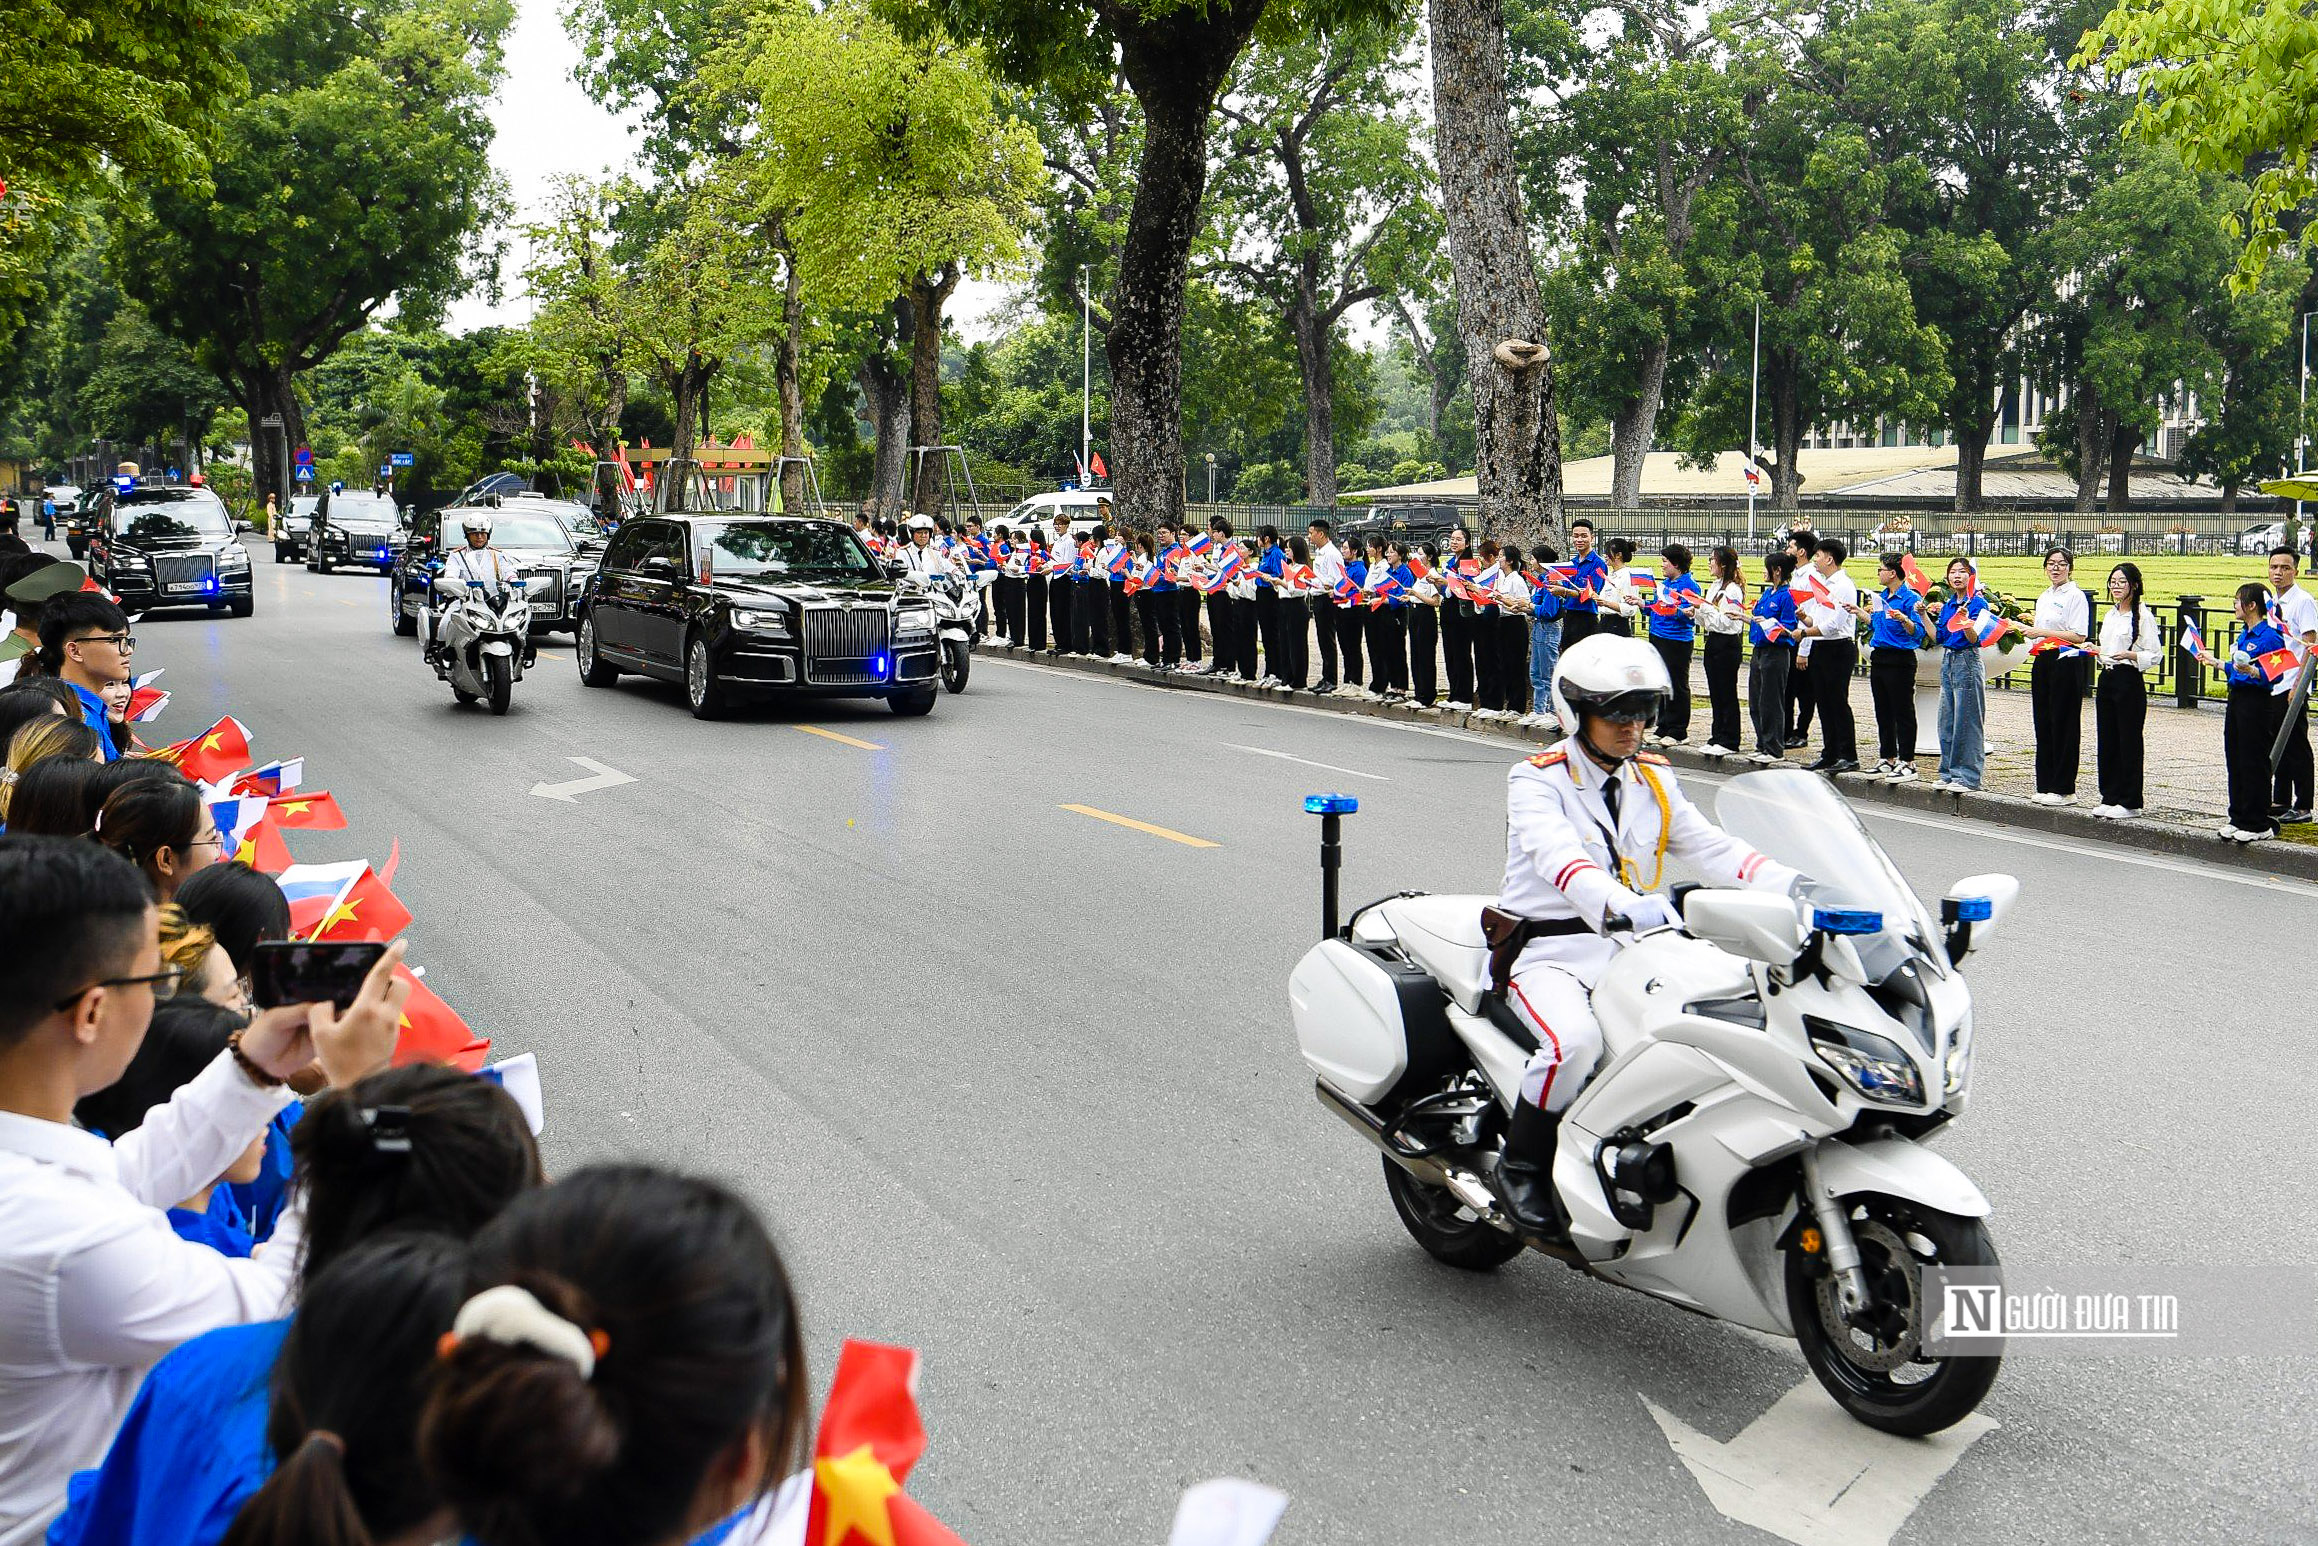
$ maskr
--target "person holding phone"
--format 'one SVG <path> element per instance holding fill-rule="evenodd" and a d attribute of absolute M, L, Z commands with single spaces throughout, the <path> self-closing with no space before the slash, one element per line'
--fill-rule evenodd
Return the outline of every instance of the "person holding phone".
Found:
<path fill-rule="evenodd" d="M 13 835 L 0 836 L 0 935 L 11 947 L 0 959 L 0 1359 L 11 1371 L 0 1387 L 0 1538 L 31 1538 L 64 1504 L 66 1478 L 100 1459 L 145 1370 L 166 1351 L 205 1330 L 279 1314 L 304 1235 L 302 1209 L 292 1206 L 269 1246 L 245 1261 L 177 1237 L 163 1210 L 230 1166 L 289 1096 L 286 1077 L 318 1059 L 334 1082 L 350 1083 L 390 1062 L 408 987 L 393 976 L 402 945 L 386 949 L 345 1013 L 328 1004 L 287 1006 L 256 1016 L 225 1050 L 117 1144 L 74 1126 L 74 1104 L 119 1080 L 143 1039 L 157 999 L 176 987 L 177 971 L 161 962 L 157 907 L 138 867 L 93 843 Z"/>

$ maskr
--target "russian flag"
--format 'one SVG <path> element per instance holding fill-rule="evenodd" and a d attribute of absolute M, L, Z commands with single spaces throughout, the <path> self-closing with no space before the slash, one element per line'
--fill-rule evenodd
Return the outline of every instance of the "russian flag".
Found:
<path fill-rule="evenodd" d="M 1130 574 L 1135 559 L 1131 550 L 1123 546 L 1110 560 L 1107 566 L 1109 573 L 1115 577 L 1124 577 Z"/>
<path fill-rule="evenodd" d="M 2194 658 L 2207 661 L 2211 658 L 2201 630 L 2194 618 L 2185 617 L 2181 620 L 2178 640 L 2180 647 Z"/>
<path fill-rule="evenodd" d="M 325 921 L 368 869 L 367 861 L 355 860 L 329 864 L 294 864 L 276 877 L 290 908 L 290 931 L 293 937 L 306 938 Z"/>
<path fill-rule="evenodd" d="M 1188 553 L 1196 556 L 1206 553 L 1212 544 L 1211 534 L 1205 531 L 1197 531 L 1182 544 Z"/>
<path fill-rule="evenodd" d="M 1372 610 L 1382 607 L 1403 589 L 1395 576 L 1387 572 L 1370 589 L 1371 598 L 1368 604 Z"/>
<path fill-rule="evenodd" d="M 264 794 L 232 797 L 209 802 L 209 808 L 219 834 L 221 849 L 231 856 L 240 845 L 241 839 L 266 817 L 270 802 Z"/>
<path fill-rule="evenodd" d="M 234 781 L 232 792 L 236 795 L 259 795 L 276 796 L 294 791 L 302 784 L 303 758 L 274 761 L 246 773 Z"/>
<path fill-rule="evenodd" d="M 2013 631 L 2016 625 L 1991 609 L 1967 620 L 1965 630 L 1976 643 L 1984 647 L 1998 641 L 2007 633 Z"/>
<path fill-rule="evenodd" d="M 1333 598 L 1340 604 L 1349 603 L 1357 596 L 1359 587 L 1348 575 L 1341 578 L 1334 586 L 1332 592 Z"/>

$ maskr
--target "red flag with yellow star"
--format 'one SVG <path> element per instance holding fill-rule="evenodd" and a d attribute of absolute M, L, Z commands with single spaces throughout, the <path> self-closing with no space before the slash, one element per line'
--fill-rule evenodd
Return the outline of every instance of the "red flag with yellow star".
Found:
<path fill-rule="evenodd" d="M 843 1345 L 816 1442 L 813 1491 L 805 1538 L 807 1546 L 963 1546 L 961 1539 L 906 1494 L 901 1487 L 927 1443 L 914 1394 L 919 1359 L 913 1349 L 848 1339 Z"/>
<path fill-rule="evenodd" d="M 275 797 L 269 801 L 267 821 L 285 829 L 344 830 L 348 824 L 342 810 L 328 791 L 296 793 Z"/>
<path fill-rule="evenodd" d="M 373 871 L 366 868 L 308 936 L 311 940 L 390 940 L 411 923 L 413 917 Z"/>
<path fill-rule="evenodd" d="M 231 716 L 225 716 L 201 735 L 163 749 L 159 755 L 177 766 L 187 777 L 206 784 L 221 783 L 248 765 L 249 743 L 247 728 Z"/>
<path fill-rule="evenodd" d="M 276 823 L 271 818 L 259 820 L 237 837 L 235 849 L 229 857 L 265 874 L 278 876 L 293 865 L 294 860 L 276 829 Z"/>
<path fill-rule="evenodd" d="M 481 1069 L 491 1042 L 476 1036 L 460 1016 L 407 966 L 397 966 L 395 976 L 411 987 L 403 1008 L 393 1067 L 419 1063 L 449 1063 L 471 1073 Z"/>

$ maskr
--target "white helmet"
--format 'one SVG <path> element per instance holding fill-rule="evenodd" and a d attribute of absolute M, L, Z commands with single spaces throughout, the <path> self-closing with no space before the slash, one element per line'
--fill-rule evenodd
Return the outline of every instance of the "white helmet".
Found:
<path fill-rule="evenodd" d="M 1597 632 L 1561 653 L 1553 674 L 1551 688 L 1554 708 L 1565 731 L 1573 737 L 1581 734 L 1583 715 L 1654 720 L 1660 707 L 1672 698 L 1672 685 L 1665 663 L 1655 650 L 1640 639 Z"/>
<path fill-rule="evenodd" d="M 461 523 L 463 531 L 471 535 L 478 533 L 487 538 L 492 534 L 493 524 L 490 514 L 486 511 L 474 510 L 464 514 Z"/>
<path fill-rule="evenodd" d="M 931 517 L 922 513 L 912 515 L 906 524 L 906 528 L 913 532 L 921 530 L 931 533 L 936 530 L 936 524 Z"/>

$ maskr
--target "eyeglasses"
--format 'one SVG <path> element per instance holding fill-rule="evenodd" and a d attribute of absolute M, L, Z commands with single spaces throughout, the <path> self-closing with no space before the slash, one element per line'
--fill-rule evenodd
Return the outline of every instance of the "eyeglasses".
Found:
<path fill-rule="evenodd" d="M 123 653 L 133 652 L 138 642 L 134 636 L 126 632 L 115 634 L 102 633 L 82 636 L 67 642 L 80 643 L 101 642 L 109 644 Z"/>
<path fill-rule="evenodd" d="M 125 988 L 142 984 L 151 987 L 156 998 L 174 995 L 184 978 L 183 968 L 165 965 L 161 970 L 151 974 L 106 979 L 93 983 L 53 1003 L 59 1013 L 70 1009 L 90 992 L 100 988 Z"/>

